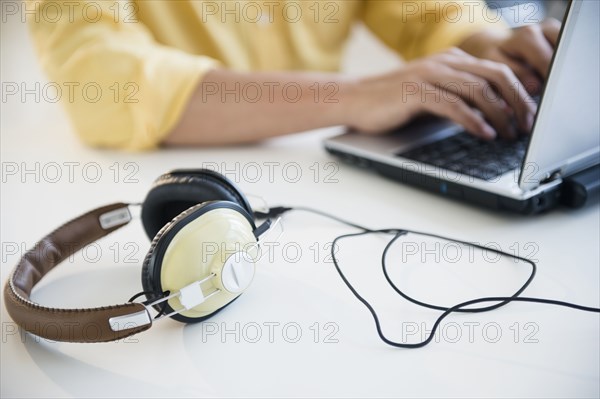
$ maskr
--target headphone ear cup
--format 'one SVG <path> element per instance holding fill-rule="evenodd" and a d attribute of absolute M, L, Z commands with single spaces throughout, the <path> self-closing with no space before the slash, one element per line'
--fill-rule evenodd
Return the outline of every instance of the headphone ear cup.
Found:
<path fill-rule="evenodd" d="M 156 234 L 152 240 L 150 247 L 143 262 L 142 269 L 142 275 L 141 277 L 143 290 L 147 292 L 152 292 L 161 293 L 160 287 L 155 286 L 153 278 L 153 266 L 161 259 L 155 259 L 154 262 L 151 262 L 154 252 L 165 232 L 169 230 L 172 226 L 203 205 L 204 204 L 197 204 L 178 215 L 170 221 L 165 224 Z"/>
<path fill-rule="evenodd" d="M 208 266 L 212 267 L 212 260 L 198 261 L 198 257 L 202 252 L 202 243 L 220 236 L 222 240 L 234 240 L 235 247 L 239 246 L 243 248 L 249 244 L 256 245 L 255 231 L 256 227 L 252 218 L 246 211 L 238 205 L 229 201 L 210 201 L 193 206 L 181 213 L 163 226 L 153 239 L 149 250 L 144 260 L 141 275 L 143 289 L 147 292 L 148 299 L 158 299 L 164 291 L 176 292 L 198 279 L 198 267 Z M 170 316 L 176 320 L 188 323 L 198 322 L 208 318 L 215 314 L 234 300 L 241 294 L 229 291 L 229 293 L 222 293 L 216 304 L 210 305 L 208 309 L 200 310 L 201 314 L 177 314 Z M 171 313 L 174 309 L 167 303 L 155 306 L 157 311 L 161 310 L 163 305 L 167 313 Z M 183 257 L 183 263 L 179 254 L 188 254 L 193 251 L 192 256 Z M 206 275 L 207 271 L 202 268 L 199 275 Z M 220 275 L 221 271 L 213 271 L 215 276 Z M 174 262 L 173 256 L 179 256 Z M 210 253 L 209 257 L 218 256 Z M 191 230 L 185 230 L 191 226 Z"/>
<path fill-rule="evenodd" d="M 151 293 L 158 292 L 152 283 L 151 275 L 148 269 L 149 261 L 148 263 L 149 257 L 150 256 L 151 256 L 150 252 L 149 252 L 147 257 L 144 262 L 142 268 L 142 273 L 141 278 L 143 290 L 145 292 Z M 154 295 L 147 298 L 150 299 L 154 299 Z"/>
<path fill-rule="evenodd" d="M 209 201 L 230 201 L 240 206 L 252 217 L 253 212 L 247 199 L 234 183 L 222 175 L 210 170 L 199 169 L 197 170 L 177 170 L 164 174 L 157 179 L 148 193 L 143 204 L 141 216 L 144 228 L 148 237 L 152 240 L 165 224 L 166 224 L 182 212 L 197 204 Z"/>

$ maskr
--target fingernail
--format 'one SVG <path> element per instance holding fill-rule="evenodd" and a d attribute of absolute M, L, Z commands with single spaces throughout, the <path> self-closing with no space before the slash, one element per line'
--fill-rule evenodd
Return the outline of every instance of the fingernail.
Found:
<path fill-rule="evenodd" d="M 537 103 L 532 98 L 531 107 L 531 113 L 535 116 L 537 114 L 539 107 Z"/>
<path fill-rule="evenodd" d="M 530 132 L 532 131 L 534 122 L 535 115 L 531 113 L 528 113 L 527 118 L 527 131 Z"/>
<path fill-rule="evenodd" d="M 489 139 L 495 139 L 497 135 L 496 131 L 490 126 L 486 124 L 483 127 L 482 131 L 484 138 Z"/>

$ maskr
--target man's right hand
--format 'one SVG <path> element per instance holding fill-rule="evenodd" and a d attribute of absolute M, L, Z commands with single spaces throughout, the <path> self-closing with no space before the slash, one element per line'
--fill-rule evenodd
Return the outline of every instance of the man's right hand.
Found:
<path fill-rule="evenodd" d="M 506 139 L 513 139 L 521 132 L 530 132 L 532 127 L 537 106 L 519 80 L 508 66 L 491 61 L 476 58 L 459 49 L 455 48 L 445 52 L 410 62 L 398 70 L 386 74 L 357 81 L 349 92 L 349 106 L 346 110 L 350 126 L 360 131 L 372 134 L 378 134 L 401 125 L 422 114 L 429 113 L 444 117 L 464 126 L 467 131 L 478 137 L 490 140 L 499 136 Z"/>

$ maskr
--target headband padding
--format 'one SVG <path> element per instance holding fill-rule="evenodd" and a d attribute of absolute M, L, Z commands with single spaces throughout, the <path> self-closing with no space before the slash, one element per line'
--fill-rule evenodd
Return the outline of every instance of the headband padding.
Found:
<path fill-rule="evenodd" d="M 84 309 L 80 308 L 67 309 L 46 307 L 32 301 L 29 296 L 36 284 L 56 266 L 82 248 L 128 223 L 130 219 L 116 220 L 116 224 L 106 225 L 102 223 L 103 216 L 122 209 L 127 211 L 127 204 L 117 203 L 93 210 L 66 223 L 45 237 L 23 256 L 6 283 L 4 298 L 6 309 L 15 322 L 25 330 L 38 336 L 52 340 L 71 342 L 103 342 L 121 339 L 145 330 L 151 327 L 151 323 L 114 332 L 111 327 L 113 318 L 146 311 L 144 305 L 137 303 L 127 303 L 118 305 Z"/>
<path fill-rule="evenodd" d="M 143 204 L 141 218 L 147 235 L 152 240 L 161 228 L 182 212 L 197 204 L 209 201 L 229 201 L 237 204 L 251 215 L 253 214 L 250 205 L 245 197 L 235 184 L 225 177 L 211 170 L 197 169 L 199 170 L 176 170 L 163 175 L 158 178 L 149 192 Z"/>

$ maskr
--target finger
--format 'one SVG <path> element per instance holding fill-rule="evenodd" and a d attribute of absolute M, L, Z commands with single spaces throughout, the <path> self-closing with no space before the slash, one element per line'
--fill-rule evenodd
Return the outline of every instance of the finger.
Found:
<path fill-rule="evenodd" d="M 505 55 L 500 62 L 504 63 L 509 66 L 514 73 L 523 85 L 527 91 L 531 95 L 536 95 L 540 93 L 543 83 L 537 74 L 531 68 L 519 61 L 513 58 L 508 55 Z"/>
<path fill-rule="evenodd" d="M 509 66 L 525 87 L 529 94 L 538 94 L 540 91 L 543 83 L 540 78 L 529 66 L 498 48 L 490 52 L 487 58 L 493 61 L 503 63 Z"/>
<path fill-rule="evenodd" d="M 547 40 L 549 41 L 553 48 L 557 48 L 556 47 L 558 43 L 559 32 L 560 34 L 561 23 L 557 20 L 553 18 L 548 18 L 541 23 L 542 32 Z"/>
<path fill-rule="evenodd" d="M 441 65 L 438 72 L 438 76 L 435 82 L 430 82 L 449 93 L 446 97 L 449 101 L 455 101 L 459 98 L 475 108 L 481 111 L 485 117 L 500 136 L 505 139 L 511 140 L 516 138 L 517 134 L 512 122 L 514 113 L 504 100 L 494 90 L 488 82 L 472 74 L 460 71 Z M 454 93 L 455 97 L 450 96 Z"/>
<path fill-rule="evenodd" d="M 481 115 L 467 105 L 463 100 L 459 98 L 454 101 L 450 101 L 446 96 L 440 96 L 438 101 L 423 101 L 422 106 L 424 110 L 436 115 L 447 118 L 461 125 L 470 133 L 480 138 L 487 140 L 493 140 L 496 136 L 496 132 L 484 119 Z M 430 84 L 426 84 L 424 89 L 428 92 L 433 92 L 441 90 Z"/>
<path fill-rule="evenodd" d="M 501 45 L 501 48 L 510 54 L 516 54 L 527 63 L 532 66 L 537 73 L 545 79 L 547 79 L 549 67 L 553 54 L 553 47 L 546 38 L 539 25 L 530 25 L 519 28 L 515 30 L 515 36 L 510 40 Z"/>
<path fill-rule="evenodd" d="M 480 60 L 470 56 L 449 58 L 447 64 L 455 69 L 470 73 L 480 77 L 495 86 L 496 90 L 515 112 L 520 129 L 530 131 L 532 126 L 535 113 L 537 107 L 519 80 L 507 65 L 485 60 Z"/>

